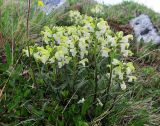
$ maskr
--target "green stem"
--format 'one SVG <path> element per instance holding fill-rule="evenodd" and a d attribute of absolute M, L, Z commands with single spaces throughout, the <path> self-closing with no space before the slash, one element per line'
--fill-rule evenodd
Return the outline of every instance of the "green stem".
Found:
<path fill-rule="evenodd" d="M 75 56 L 74 61 L 74 66 L 73 71 L 72 84 L 72 91 L 73 93 L 75 89 L 74 88 L 74 84 L 76 79 L 77 67 L 77 58 Z"/>
<path fill-rule="evenodd" d="M 102 109 L 104 109 L 108 99 L 109 98 L 110 88 L 112 84 L 112 79 L 113 71 L 112 58 L 111 56 L 111 61 L 110 65 L 111 63 L 110 71 L 110 75 L 108 87 L 106 84 L 106 89 L 105 93 L 106 95 L 104 103 Z"/>
<path fill-rule="evenodd" d="M 97 46 L 98 41 L 99 40 L 95 41 L 94 54 L 94 80 L 95 86 L 94 93 L 94 97 L 93 102 L 95 102 L 97 97 L 98 85 L 97 72 L 97 48 L 98 44 Z M 94 33 L 94 39 L 92 40 L 96 40 L 96 36 Z M 97 23 L 96 22 L 96 24 L 97 24 Z"/>
<path fill-rule="evenodd" d="M 97 66 L 96 55 L 96 53 L 94 58 L 95 60 L 95 64 L 94 77 L 95 86 L 94 93 L 94 102 L 95 102 L 97 97 L 98 85 L 97 72 Z"/>
<path fill-rule="evenodd" d="M 41 70 L 39 65 L 37 61 L 36 60 L 37 69 L 38 67 L 39 74 L 41 74 Z"/>
<path fill-rule="evenodd" d="M 53 67 L 53 79 L 55 83 L 56 81 L 56 64 L 54 62 Z"/>
<path fill-rule="evenodd" d="M 26 24 L 27 22 L 26 29 L 27 35 L 26 33 L 28 41 L 27 42 L 27 46 L 29 54 L 29 60 L 30 60 L 29 64 L 31 68 L 33 75 L 33 81 L 35 85 L 36 83 L 35 74 L 31 64 L 31 55 L 29 45 L 29 21 L 31 6 L 31 0 L 28 0 L 28 10 L 27 19 Z"/>

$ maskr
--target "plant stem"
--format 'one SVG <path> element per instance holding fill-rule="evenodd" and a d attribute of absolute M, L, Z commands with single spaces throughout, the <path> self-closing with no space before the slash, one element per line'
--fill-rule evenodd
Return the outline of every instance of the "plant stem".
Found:
<path fill-rule="evenodd" d="M 29 21 L 31 6 L 31 0 L 28 0 L 28 6 L 27 19 L 26 31 L 27 33 L 26 32 L 27 38 L 27 45 L 29 56 L 29 64 L 31 68 L 33 75 L 33 82 L 36 83 L 35 74 L 32 67 L 31 62 L 31 55 L 29 45 Z"/>
<path fill-rule="evenodd" d="M 96 101 L 97 95 L 98 85 L 97 72 L 97 66 L 96 55 L 96 53 L 94 58 L 95 60 L 95 64 L 94 77 L 95 84 L 94 95 L 94 103 Z"/>
<path fill-rule="evenodd" d="M 53 81 L 56 82 L 56 64 L 54 63 L 52 67 L 53 67 Z"/>
<path fill-rule="evenodd" d="M 75 90 L 74 86 L 76 78 L 77 70 L 77 61 L 78 63 L 77 58 L 74 58 L 74 62 L 73 71 L 72 84 L 72 92 L 76 92 L 73 90 Z"/>
<path fill-rule="evenodd" d="M 94 78 L 95 86 L 94 93 L 94 97 L 93 102 L 95 102 L 97 97 L 98 85 L 97 72 L 97 48 L 98 44 L 97 46 L 98 41 L 99 40 L 95 41 L 94 54 Z M 96 35 L 94 35 L 94 40 L 96 40 L 96 36 L 95 38 Z"/>
<path fill-rule="evenodd" d="M 106 89 L 105 93 L 106 95 L 104 103 L 102 109 L 104 109 L 108 99 L 109 95 L 110 88 L 112 84 L 112 77 L 113 73 L 111 72 L 113 72 L 112 59 L 111 57 L 111 61 L 110 74 L 109 83 L 107 88 Z"/>
<path fill-rule="evenodd" d="M 31 0 L 28 0 L 28 6 L 27 19 L 27 38 L 29 38 L 29 22 L 30 12 L 31 4 Z"/>
<path fill-rule="evenodd" d="M 12 54 L 12 64 L 13 66 L 14 58 L 14 46 L 15 42 L 14 44 L 13 31 L 13 17 L 12 18 L 12 35 L 11 46 L 12 52 L 11 50 Z M 13 0 L 11 4 L 13 5 Z M 13 12 L 12 15 L 13 16 Z"/>
<path fill-rule="evenodd" d="M 72 97 L 71 97 L 66 105 L 63 110 L 62 113 L 63 114 L 70 103 L 73 98 L 76 94 L 79 88 L 78 87 L 74 93 L 73 93 Z"/>

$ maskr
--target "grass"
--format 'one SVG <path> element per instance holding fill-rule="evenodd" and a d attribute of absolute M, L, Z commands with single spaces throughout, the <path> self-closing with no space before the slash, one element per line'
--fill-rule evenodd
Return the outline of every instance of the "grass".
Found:
<path fill-rule="evenodd" d="M 160 14 L 155 12 L 151 9 L 150 9 L 143 5 L 135 3 L 136 2 L 123 1 L 125 2 L 123 2 L 119 4 L 106 6 L 107 5 L 103 5 L 104 7 L 104 11 L 103 18 L 105 19 L 109 19 L 114 21 L 115 20 L 120 23 L 123 24 L 125 24 L 129 23 L 130 20 L 138 15 L 142 13 L 145 14 L 149 15 L 149 16 L 154 24 L 155 26 L 159 27 L 160 15 Z M 83 13 L 88 13 L 88 15 L 92 13 L 88 10 L 90 9 L 86 9 L 84 5 Z M 92 8 L 94 5 L 95 4 L 86 5 L 89 7 L 87 8 Z"/>
<path fill-rule="evenodd" d="M 55 125 L 60 126 L 66 125 L 61 121 L 66 117 L 75 117 L 74 121 L 81 120 L 76 111 L 80 110 L 72 104 L 67 110 L 66 116 L 59 116 L 59 113 L 65 108 L 59 105 L 62 104 L 66 105 L 73 95 L 66 90 L 59 93 L 57 89 L 58 85 L 57 84 L 54 88 L 50 73 L 47 70 L 47 74 L 43 73 L 46 67 L 42 65 L 41 74 L 36 74 L 38 86 L 37 84 L 33 83 L 34 73 L 28 64 L 31 62 L 36 66 L 33 61 L 32 62 L 22 56 L 21 49 L 25 46 L 28 41 L 32 44 L 41 41 L 40 34 L 41 31 L 45 25 L 53 26 L 59 24 L 65 24 L 64 20 L 59 22 L 59 14 L 53 13 L 48 16 L 38 10 L 34 12 L 33 5 L 36 3 L 32 3 L 29 26 L 29 41 L 26 35 L 26 13 L 27 9 L 25 1 L 18 2 L 19 6 L 17 8 L 17 3 L 5 2 L 4 0 L 0 0 L 1 21 L 0 22 L 0 41 L 3 53 L 5 57 L 5 62 L 0 62 L 0 116 L 0 125 L 5 126 L 24 125 L 22 126 L 39 125 L 54 125 L 52 120 L 61 120 Z M 106 116 L 107 117 L 101 119 L 101 121 L 97 123 L 97 125 L 126 126 L 160 126 L 160 114 L 159 110 L 160 102 L 160 62 L 159 47 L 155 47 L 150 45 L 140 45 L 133 41 L 132 49 L 135 55 L 127 60 L 133 61 L 136 67 L 136 74 L 138 78 L 137 82 L 129 85 L 127 91 L 121 94 L 121 99 Z M 116 21 L 118 25 L 122 25 L 126 24 L 139 13 L 144 13 L 149 15 L 154 25 L 160 30 L 160 14 L 156 13 L 152 10 L 142 5 L 132 2 L 122 2 L 124 3 L 112 6 L 104 6 L 104 14 L 95 16 L 101 17 L 107 20 L 111 20 Z M 83 13 L 94 16 L 90 11 L 94 4 L 87 4 L 82 1 L 78 1 L 80 4 L 80 11 Z M 70 1 L 72 5 L 71 9 L 79 9 L 79 4 L 77 7 L 77 1 Z M 79 124 L 77 122 L 77 126 L 85 126 L 84 121 Z M 64 99 L 61 104 L 56 102 L 60 99 Z M 7 43 L 9 42 L 15 48 L 11 48 Z M 34 67 L 34 71 L 38 72 L 38 68 Z M 87 105 L 82 106 L 87 110 Z M 84 85 L 83 81 L 79 84 Z M 68 125 L 69 125 L 69 122 L 64 122 Z M 81 91 L 85 94 L 86 91 Z M 75 99 L 78 96 L 74 95 Z M 15 59 L 12 62 L 11 59 Z"/>
<path fill-rule="evenodd" d="M 27 25 L 26 27 L 27 19 L 27 15 L 28 9 L 27 11 L 28 4 L 27 6 L 27 1 L 24 0 L 15 2 L 16 1 L 8 0 L 5 1 L 3 0 L 0 1 L 1 5 L 1 15 L 0 30 L 2 38 L 0 47 L 4 46 L 6 42 L 12 42 L 15 44 L 21 43 L 25 43 L 27 40 L 26 35 L 27 29 L 26 31 Z M 53 26 L 56 22 L 56 17 L 57 15 L 52 13 L 48 16 L 45 16 L 45 13 L 41 11 L 40 12 L 40 8 L 36 7 L 36 2 L 33 1 L 31 4 L 32 8 L 31 6 L 30 19 L 29 30 L 30 34 L 29 35 L 32 40 L 32 38 L 36 38 L 39 36 L 40 32 L 46 24 L 47 25 L 52 24 Z"/>

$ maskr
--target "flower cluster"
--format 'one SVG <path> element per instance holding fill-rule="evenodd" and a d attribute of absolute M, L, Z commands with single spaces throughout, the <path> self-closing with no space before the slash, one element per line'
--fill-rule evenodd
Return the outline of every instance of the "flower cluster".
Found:
<path fill-rule="evenodd" d="M 80 24 L 81 21 L 83 17 L 82 16 L 79 11 L 70 11 L 69 14 L 70 20 L 69 18 L 70 21 L 75 23 L 76 24 Z"/>
<path fill-rule="evenodd" d="M 30 47 L 30 54 L 36 61 L 40 61 L 44 64 L 57 64 L 60 69 L 65 65 L 75 62 L 75 58 L 78 64 L 85 66 L 89 61 L 89 56 L 96 54 L 103 59 L 111 59 L 111 63 L 108 65 L 110 69 L 113 69 L 112 75 L 114 80 L 120 80 L 122 89 L 125 89 L 126 86 L 124 81 L 128 81 L 131 82 L 136 79 L 132 74 L 134 71 L 134 67 L 131 62 L 127 63 L 122 59 L 132 55 L 132 53 L 129 49 L 129 40 L 133 39 L 132 35 L 123 36 L 123 32 L 116 33 L 112 32 L 107 22 L 102 19 L 90 17 L 91 16 L 82 15 L 77 11 L 70 11 L 69 16 L 70 20 L 76 25 L 71 26 L 55 27 L 51 28 L 47 27 L 44 28 L 44 32 L 42 30 L 43 40 L 46 43 L 42 46 L 37 46 L 37 45 Z M 29 53 L 27 49 L 24 49 L 23 52 L 29 57 Z"/>
<path fill-rule="evenodd" d="M 102 5 L 98 4 L 97 4 L 91 8 L 91 13 L 94 14 L 104 14 L 104 7 Z"/>
<path fill-rule="evenodd" d="M 122 85 L 120 85 L 123 91 L 124 89 L 125 91 L 126 87 L 125 80 L 128 82 L 132 82 L 137 79 L 136 78 L 135 76 L 132 76 L 132 74 L 135 70 L 135 69 L 132 62 L 130 62 L 126 63 L 117 59 L 113 59 L 112 63 L 113 67 L 113 80 L 116 82 L 118 82 Z"/>

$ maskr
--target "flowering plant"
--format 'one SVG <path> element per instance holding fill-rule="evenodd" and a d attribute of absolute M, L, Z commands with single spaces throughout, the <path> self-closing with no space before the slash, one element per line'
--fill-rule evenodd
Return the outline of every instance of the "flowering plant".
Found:
<path fill-rule="evenodd" d="M 85 85 L 85 91 L 84 88 L 79 92 L 76 101 L 73 100 L 74 104 L 85 106 L 87 105 L 89 110 L 88 102 L 90 103 L 93 108 L 96 105 L 100 107 L 105 107 L 109 100 L 108 98 L 112 99 L 110 95 L 112 89 L 112 92 L 120 89 L 125 90 L 127 87 L 127 83 L 133 82 L 137 78 L 132 75 L 135 69 L 132 62 L 127 62 L 125 59 L 133 54 L 129 49 L 129 41 L 133 39 L 132 35 L 123 36 L 123 32 L 119 32 L 115 33 L 111 30 L 107 22 L 100 18 L 94 18 L 86 15 L 82 15 L 77 11 L 70 11 L 69 16 L 70 22 L 74 25 L 70 26 L 55 26 L 50 29 L 47 25 L 41 33 L 43 37 L 43 41 L 42 45 L 37 45 L 31 46 L 27 49 L 23 49 L 24 54 L 28 57 L 33 57 L 38 65 L 48 66 L 47 69 L 46 74 L 53 70 L 53 76 L 52 81 L 56 84 L 63 85 L 65 82 L 66 86 L 60 87 L 62 94 L 64 89 L 74 95 L 71 98 L 78 92 L 78 89 Z M 85 109 L 82 114 L 84 117 L 87 110 Z M 68 104 L 64 108 L 63 113 L 68 105 L 71 101 L 69 100 Z M 59 88 L 55 88 L 57 89 L 56 93 L 59 93 Z M 89 101 L 91 96 L 92 102 Z"/>
<path fill-rule="evenodd" d="M 98 15 L 96 14 L 100 15 L 104 14 L 104 8 L 101 4 L 97 4 L 91 8 L 91 13 L 95 15 L 95 14 Z"/>
<path fill-rule="evenodd" d="M 40 61 L 44 64 L 56 64 L 60 68 L 70 63 L 74 63 L 74 59 L 76 59 L 77 63 L 85 67 L 88 62 L 89 65 L 89 56 L 94 55 L 98 56 L 102 60 L 107 58 L 110 63 L 107 64 L 109 69 L 112 69 L 112 79 L 120 83 L 122 88 L 125 89 L 125 82 L 127 78 L 127 81 L 132 82 L 136 78 L 130 74 L 134 71 L 134 67 L 131 62 L 127 63 L 125 62 L 125 58 L 132 55 L 132 53 L 129 49 L 129 40 L 133 39 L 132 35 L 123 36 L 123 32 L 113 33 L 107 23 L 107 22 L 102 19 L 94 18 L 85 15 L 81 15 L 78 11 L 70 11 L 69 15 L 71 20 L 69 21 L 74 22 L 75 26 L 68 26 L 60 27 L 56 26 L 52 28 L 46 26 L 42 32 L 44 44 L 45 45 L 41 46 L 36 45 L 30 47 L 30 52 L 36 61 Z M 25 54 L 28 56 L 28 50 L 24 49 Z M 111 76 L 108 72 L 107 77 Z"/>

